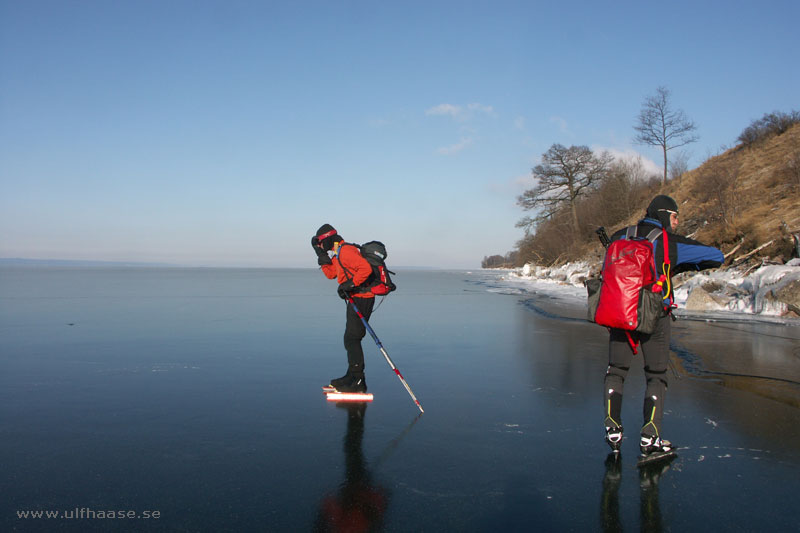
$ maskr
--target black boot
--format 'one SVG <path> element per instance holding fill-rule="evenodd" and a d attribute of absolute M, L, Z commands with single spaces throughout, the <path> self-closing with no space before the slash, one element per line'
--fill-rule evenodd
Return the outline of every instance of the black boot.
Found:
<path fill-rule="evenodd" d="M 367 387 L 364 375 L 363 374 L 359 376 L 354 375 L 349 377 L 347 381 L 336 387 L 337 392 L 357 393 L 367 393 Z"/>
<path fill-rule="evenodd" d="M 666 454 L 674 452 L 674 447 L 669 441 L 664 440 L 657 436 L 642 434 L 640 442 L 640 449 L 643 456 L 647 456 L 653 454 Z"/>
<path fill-rule="evenodd" d="M 620 450 L 623 437 L 623 427 L 618 425 L 614 425 L 610 426 L 606 426 L 605 432 L 606 430 L 605 439 L 607 443 L 613 452 L 619 452 Z"/>
<path fill-rule="evenodd" d="M 346 384 L 352 379 L 351 375 L 348 371 L 345 375 L 339 378 L 333 379 L 330 382 L 330 386 L 331 386 L 338 390 L 341 386 Z"/>

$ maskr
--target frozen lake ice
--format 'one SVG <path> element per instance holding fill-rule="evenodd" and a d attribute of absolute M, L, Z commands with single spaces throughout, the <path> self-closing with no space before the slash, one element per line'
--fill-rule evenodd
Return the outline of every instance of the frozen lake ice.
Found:
<path fill-rule="evenodd" d="M 320 387 L 344 372 L 346 361 L 342 343 L 344 308 L 333 283 L 314 270 L 3 267 L 0 278 L 0 528 L 25 531 L 114 529 L 127 530 L 335 530 L 349 525 L 389 531 L 444 531 L 659 529 L 691 532 L 713 525 L 724 530 L 797 530 L 800 520 L 795 496 L 800 488 L 800 326 L 730 321 L 678 320 L 673 330 L 673 362 L 666 405 L 665 436 L 682 448 L 668 468 L 640 472 L 635 467 L 644 375 L 636 359 L 627 382 L 623 418 L 631 436 L 624 441 L 621 464 L 608 465 L 602 427 L 602 381 L 606 362 L 606 331 L 585 321 L 581 301 L 504 283 L 494 272 L 398 271 L 397 286 L 369 321 L 426 410 L 421 415 L 368 336 L 363 342 L 372 403 L 360 407 L 327 403 Z M 136 517 L 110 520 L 98 512 L 132 510 Z M 23 517 L 29 511 L 56 511 L 57 518 Z"/>

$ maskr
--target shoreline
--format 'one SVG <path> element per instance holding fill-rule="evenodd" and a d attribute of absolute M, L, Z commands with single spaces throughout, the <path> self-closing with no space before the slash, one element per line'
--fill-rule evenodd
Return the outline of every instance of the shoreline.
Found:
<path fill-rule="evenodd" d="M 800 259 L 794 259 L 784 265 L 763 265 L 754 271 L 726 270 L 719 269 L 694 273 L 683 273 L 673 277 L 676 308 L 676 316 L 692 320 L 727 321 L 744 321 L 753 320 L 766 323 L 800 326 Z M 586 301 L 584 281 L 593 277 L 598 268 L 585 262 L 576 262 L 554 267 L 544 267 L 527 264 L 523 268 L 505 269 L 483 269 L 500 273 L 500 279 L 509 283 L 520 284 L 538 291 L 544 291 L 568 295 L 570 299 Z"/>

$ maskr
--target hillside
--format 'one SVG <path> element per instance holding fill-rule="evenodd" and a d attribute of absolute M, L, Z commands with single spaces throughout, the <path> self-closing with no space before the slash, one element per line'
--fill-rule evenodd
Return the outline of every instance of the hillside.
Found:
<path fill-rule="evenodd" d="M 659 182 L 642 183 L 633 182 L 629 190 L 623 191 L 629 202 L 628 216 L 608 224 L 609 232 L 635 223 L 641 218 L 650 199 L 657 194 L 667 194 L 675 198 L 680 207 L 680 222 L 677 232 L 721 249 L 726 259 L 722 267 L 705 276 L 689 272 L 675 276 L 676 301 L 684 311 L 730 312 L 780 316 L 793 320 L 800 317 L 800 258 L 800 213 L 800 122 L 778 135 L 768 135 L 757 141 L 737 146 L 709 159 L 700 166 L 663 187 Z M 591 226 L 589 216 L 597 220 L 598 207 L 608 207 L 608 197 L 601 187 L 583 203 L 591 233 L 566 242 L 566 233 L 556 219 L 539 234 L 529 237 L 529 257 L 519 262 L 523 268 L 515 274 L 523 278 L 551 280 L 580 286 L 584 280 L 599 274 L 605 250 L 593 233 L 598 224 Z M 557 259 L 538 263 L 530 258 L 544 257 L 549 245 L 558 255 Z M 611 203 L 620 202 L 620 196 L 611 196 Z M 562 239 L 547 239 L 549 232 Z"/>
<path fill-rule="evenodd" d="M 642 198 L 641 208 L 613 229 L 634 223 L 643 216 L 648 200 L 656 194 L 668 194 L 677 200 L 681 213 L 679 233 L 720 248 L 726 256 L 725 266 L 770 262 L 783 263 L 798 255 L 800 243 L 800 124 L 796 124 L 783 134 L 769 137 L 749 146 L 739 145 L 709 159 L 695 169 L 668 183 L 666 187 L 654 186 Z M 582 251 L 576 255 L 591 264 L 599 266 L 604 250 L 598 241 L 581 245 Z"/>
<path fill-rule="evenodd" d="M 800 124 L 795 124 L 792 128 L 780 135 L 770 137 L 751 146 L 740 145 L 708 160 L 698 168 L 687 173 L 679 181 L 668 184 L 664 192 L 674 197 L 681 207 L 682 217 L 680 232 L 704 242 L 716 244 L 727 255 L 726 265 L 745 259 L 746 254 L 754 251 L 764 244 L 769 244 L 750 256 L 754 260 L 769 258 L 782 262 L 792 257 L 793 235 L 800 233 Z"/>

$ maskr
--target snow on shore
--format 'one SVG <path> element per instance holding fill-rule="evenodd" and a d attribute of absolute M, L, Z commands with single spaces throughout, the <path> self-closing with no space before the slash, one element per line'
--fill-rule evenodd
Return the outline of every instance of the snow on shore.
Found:
<path fill-rule="evenodd" d="M 731 318 L 780 317 L 792 323 L 800 322 L 797 306 L 800 293 L 800 259 L 794 259 L 783 265 L 764 265 L 753 271 L 719 269 L 694 273 L 684 273 L 674 278 L 674 292 L 679 314 L 726 316 Z M 504 270 L 500 277 L 505 282 L 524 285 L 527 289 L 538 292 L 556 292 L 571 299 L 587 298 L 582 282 L 596 273 L 588 263 L 577 262 L 555 267 L 542 267 L 529 264 L 520 269 Z"/>

